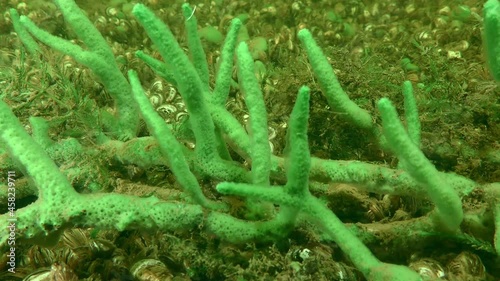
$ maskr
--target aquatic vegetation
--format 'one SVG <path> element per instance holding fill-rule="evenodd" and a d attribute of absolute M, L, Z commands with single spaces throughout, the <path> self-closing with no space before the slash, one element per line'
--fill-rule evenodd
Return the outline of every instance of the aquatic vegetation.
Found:
<path fill-rule="evenodd" d="M 113 100 L 111 108 L 95 108 L 97 122 L 92 145 L 74 136 L 58 136 L 54 141 L 49 134 L 50 124 L 42 118 L 30 117 L 31 137 L 6 103 L 0 100 L 0 139 L 12 162 L 5 160 L 3 168 L 11 170 L 16 165 L 33 181 L 37 198 L 31 204 L 0 216 L 0 246 L 7 247 L 11 241 L 22 241 L 47 246 L 57 244 L 66 229 L 81 228 L 173 232 L 178 230 L 197 229 L 234 244 L 285 240 L 299 227 L 318 234 L 322 241 L 334 241 L 367 280 L 418 280 L 441 277 L 442 266 L 431 260 L 414 261 L 409 267 L 381 261 L 376 250 L 384 236 L 399 237 L 393 250 L 434 236 L 438 239 L 446 237 L 494 255 L 500 255 L 499 229 L 500 225 L 499 183 L 479 184 L 462 176 L 438 171 L 422 152 L 419 116 L 411 82 L 403 82 L 404 126 L 390 99 L 384 98 L 377 102 L 382 124 L 377 123 L 374 115 L 350 99 L 340 84 L 327 58 L 308 29 L 301 29 L 297 34 L 318 84 L 331 109 L 343 119 L 367 134 L 387 153 L 393 153 L 399 161 L 395 168 L 369 162 L 323 159 L 311 156 L 308 133 L 311 93 L 309 86 L 300 86 L 288 122 L 285 148 L 282 157 L 270 149 L 268 119 L 261 82 L 257 79 L 254 60 L 263 56 L 253 56 L 248 44 L 237 40 L 243 25 L 239 18 L 232 19 L 221 51 L 214 86 L 211 82 L 208 59 L 202 46 L 193 9 L 187 4 L 182 5 L 189 55 L 184 51 L 170 30 L 152 10 L 141 4 L 135 5 L 132 12 L 163 60 L 140 50 L 136 55 L 158 75 L 173 86 L 181 97 L 186 113 L 168 123 L 158 112 L 158 104 L 175 99 L 145 94 L 138 70 L 129 70 L 125 78 L 107 42 L 72 0 L 56 0 L 57 5 L 85 48 L 40 29 L 26 17 L 10 10 L 16 31 L 34 57 L 42 51 L 35 39 L 83 64 L 93 71 Z M 365 191 L 400 198 L 429 199 L 433 206 L 422 215 L 378 225 L 373 224 L 347 225 L 315 194 L 338 183 L 348 184 Z M 184 193 L 161 198 L 156 194 L 129 194 L 108 192 L 110 173 L 95 174 L 93 160 L 137 167 L 129 173 L 132 178 L 142 170 L 157 166 L 167 166 Z M 236 116 L 225 108 L 232 83 L 233 59 L 235 55 L 239 86 L 248 114 L 248 124 L 241 124 Z M 461 260 L 474 261 L 471 271 L 485 271 L 475 255 L 463 254 L 449 264 L 450 270 L 456 270 Z M 472 208 L 464 208 L 463 201 L 471 197 L 483 199 L 488 204 Z M 383 217 L 384 209 L 372 204 L 370 218 Z M 83 193 L 76 191 L 73 182 L 87 180 Z M 220 194 L 243 197 L 243 203 L 220 198 Z M 142 260 L 152 266 L 167 267 L 153 260 Z M 432 268 L 432 275 L 422 275 L 422 268 Z M 298 254 L 303 262 L 309 256 L 302 251 Z M 139 125 L 139 115 L 148 129 Z M 348 269 L 339 265 L 339 273 Z M 69 166 L 62 173 L 59 166 Z M 15 215 L 15 224 L 8 219 Z"/>

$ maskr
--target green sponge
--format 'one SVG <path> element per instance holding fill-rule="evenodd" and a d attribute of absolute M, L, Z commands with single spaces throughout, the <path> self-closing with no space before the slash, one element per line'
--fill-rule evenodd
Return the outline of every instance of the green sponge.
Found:
<path fill-rule="evenodd" d="M 497 0 L 489 0 L 485 3 L 483 12 L 484 18 L 484 41 L 486 50 L 487 58 L 491 73 L 496 81 L 500 83 L 500 2 Z"/>

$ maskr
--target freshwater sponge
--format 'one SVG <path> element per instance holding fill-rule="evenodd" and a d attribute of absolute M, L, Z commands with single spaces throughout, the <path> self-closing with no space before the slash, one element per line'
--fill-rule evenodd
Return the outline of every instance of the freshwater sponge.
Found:
<path fill-rule="evenodd" d="M 63 232 L 73 228 L 171 233 L 188 229 L 191 234 L 180 244 L 207 237 L 193 231 L 210 234 L 198 251 L 219 248 L 221 240 L 236 244 L 279 242 L 278 256 L 283 254 L 283 272 L 293 267 L 293 277 L 310 275 L 310 260 L 296 261 L 292 249 L 310 247 L 318 262 L 341 256 L 369 281 L 422 281 L 422 271 L 415 267 L 385 263 L 387 256 L 402 263 L 409 259 L 411 252 L 446 239 L 462 248 L 477 249 L 477 253 L 493 256 L 500 254 L 500 204 L 498 183 L 482 185 L 459 175 L 440 172 L 422 151 L 421 128 L 417 107 L 423 97 L 416 98 L 411 81 L 401 81 L 404 106 L 399 115 L 389 98 L 378 100 L 379 117 L 351 98 L 313 34 L 313 28 L 298 31 L 297 36 L 303 49 L 301 55 L 309 60 L 310 73 L 318 83 L 294 88 L 286 97 L 293 100 L 293 109 L 286 113 L 286 133 L 283 156 L 269 148 L 269 118 L 264 97 L 270 94 L 265 75 L 256 78 L 255 64 L 264 65 L 264 55 L 252 57 L 251 43 L 239 42 L 240 29 L 247 28 L 239 18 L 232 19 L 220 53 L 215 68 L 210 65 L 199 35 L 195 11 L 187 3 L 182 6 L 188 48 L 178 43 L 169 27 L 147 5 L 135 4 L 131 14 L 144 29 L 154 45 L 155 55 L 148 55 L 148 47 L 136 52 L 136 56 L 180 93 L 189 117 L 178 121 L 183 123 L 167 124 L 154 107 L 143 88 L 138 70 L 128 70 L 126 77 L 121 71 L 107 42 L 72 0 L 55 0 L 65 19 L 83 43 L 85 48 L 41 30 L 33 22 L 11 10 L 14 27 L 28 50 L 35 55 L 41 50 L 34 39 L 73 58 L 93 71 L 114 101 L 111 109 L 95 108 L 103 124 L 91 138 L 73 138 L 50 130 L 49 123 L 38 117 L 30 118 L 33 136 L 29 135 L 4 101 L 0 101 L 0 140 L 9 157 L 37 189 L 26 194 L 36 196 L 34 202 L 17 210 L 14 235 L 18 243 L 56 244 Z M 352 160 L 337 160 L 314 157 L 310 151 L 310 131 L 317 125 L 309 119 L 320 111 L 335 117 L 335 123 L 348 123 L 356 138 L 367 137 L 370 146 L 379 146 L 377 153 L 396 156 L 398 161 L 387 157 L 383 159 L 398 164 Z M 488 58 L 495 78 L 499 79 L 498 64 L 498 1 L 489 0 L 485 6 L 485 39 L 488 46 Z M 398 207 L 389 215 L 377 209 L 378 204 L 401 204 L 407 200 L 430 202 L 418 215 L 405 213 Z M 363 213 L 366 208 L 376 222 L 344 223 L 331 208 L 341 211 L 346 197 L 349 212 Z M 245 125 L 239 122 L 242 118 L 225 107 L 232 88 L 244 96 Z M 127 170 L 146 170 L 152 167 L 166 171 L 168 180 L 160 187 L 152 185 L 152 177 Z M 8 248 L 11 235 L 9 213 L 0 215 L 0 247 Z M 153 245 L 146 236 L 136 240 L 144 247 L 140 254 L 154 253 L 156 258 L 163 257 L 162 245 Z M 84 184 L 76 186 L 74 178 L 111 183 L 112 192 L 104 188 L 97 191 Z M 322 149 L 334 141 L 315 134 L 314 144 Z M 330 249 L 333 242 L 345 255 L 322 254 L 320 249 Z M 186 266 L 185 271 L 192 273 L 198 268 L 191 263 L 172 261 L 169 265 Z M 160 196 L 175 181 L 179 196 Z M 463 206 L 464 201 L 481 196 L 484 204 Z M 349 186 L 352 199 L 339 194 L 339 185 Z M 141 117 L 145 126 L 138 137 L 137 124 Z M 319 91 L 328 105 L 317 105 Z M 171 260 L 174 245 L 168 245 L 167 260 Z M 238 264 L 238 271 L 252 270 L 254 265 L 243 268 Z M 219 275 L 206 273 L 200 280 Z M 14 169 L 11 163 L 0 163 L 8 169 Z M 239 85 L 233 81 L 233 73 L 237 73 Z M 344 271 L 328 271 L 336 276 Z M 180 137 L 179 125 L 186 131 Z M 234 278 L 234 271 L 223 278 Z M 233 258 L 222 257 L 228 264 Z M 478 226 L 478 221 L 492 223 Z"/>

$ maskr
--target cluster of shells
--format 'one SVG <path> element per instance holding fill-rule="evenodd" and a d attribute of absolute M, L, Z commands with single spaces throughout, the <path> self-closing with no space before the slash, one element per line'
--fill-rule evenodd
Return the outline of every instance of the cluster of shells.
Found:
<path fill-rule="evenodd" d="M 359 281 L 364 280 L 360 271 L 353 267 L 343 262 L 334 261 L 330 261 L 334 251 L 329 247 L 318 244 L 317 245 L 313 245 L 309 248 L 300 247 L 296 246 L 292 246 L 287 254 L 287 256 L 290 261 L 290 266 L 295 269 L 293 270 L 303 276 L 310 276 L 321 270 L 321 275 L 322 275 L 332 281 Z M 323 269 L 319 269 L 318 267 L 324 267 Z"/>
<path fill-rule="evenodd" d="M 387 217 L 396 216 L 400 216 L 409 217 L 414 216 L 416 212 L 420 210 L 422 206 L 426 203 L 425 201 L 414 197 L 408 196 L 399 196 L 386 194 L 382 196 L 380 200 L 373 198 L 369 198 L 367 206 L 366 217 L 369 222 L 374 222 L 379 221 Z"/>
<path fill-rule="evenodd" d="M 124 43 L 128 44 L 133 42 L 128 42 L 138 36 L 134 36 L 135 32 L 139 29 L 139 25 L 136 20 L 128 16 L 124 12 L 117 8 L 113 7 L 108 7 L 103 15 L 98 15 L 94 23 L 97 29 L 105 36 L 109 37 L 112 41 L 120 43 Z"/>
<path fill-rule="evenodd" d="M 229 97 L 226 103 L 226 107 L 241 123 L 248 134 L 251 135 L 250 122 L 250 116 L 246 110 L 246 107 L 244 99 L 240 93 L 233 97 Z M 287 128 L 287 123 L 283 121 L 279 122 L 268 120 L 268 140 L 271 153 L 275 154 L 280 152 L 281 146 L 283 141 L 281 137 L 277 137 L 283 135 Z"/>
<path fill-rule="evenodd" d="M 486 270 L 479 256 L 470 252 L 464 251 L 459 254 L 449 261 L 446 266 L 445 266 L 436 260 L 429 258 L 420 259 L 410 263 L 409 267 L 417 272 L 422 276 L 424 280 L 441 280 L 464 281 L 475 281 L 486 280 Z"/>
<path fill-rule="evenodd" d="M 182 122 L 187 116 L 187 111 L 183 100 L 180 94 L 175 87 L 157 78 L 145 92 L 154 108 L 160 115 L 164 119 L 167 124 L 178 124 Z"/>
<path fill-rule="evenodd" d="M 468 251 L 464 251 L 450 259 L 445 266 L 436 260 L 429 258 L 424 258 L 416 260 L 410 263 L 409 267 L 418 273 L 425 280 L 438 280 L 461 281 L 477 281 L 486 280 L 486 270 L 479 256 Z M 320 248 L 314 247 L 310 249 L 304 248 L 292 248 L 289 253 L 292 263 L 297 263 L 296 270 L 307 270 L 307 262 L 316 259 L 327 259 L 331 257 L 331 249 Z M 350 266 L 342 262 L 335 262 L 330 265 L 333 275 L 329 276 L 329 280 L 342 281 L 350 281 L 365 280 L 357 269 Z"/>
<path fill-rule="evenodd" d="M 118 232 L 110 232 L 100 233 L 98 238 L 91 238 L 91 232 L 87 230 L 72 229 L 65 232 L 58 246 L 52 249 L 35 246 L 30 248 L 26 254 L 22 256 L 19 267 L 25 270 L 34 269 L 30 272 L 17 273 L 16 277 L 24 276 L 23 281 L 41 281 L 58 280 L 73 281 L 80 280 L 83 276 L 87 281 L 100 280 L 110 280 L 114 278 L 125 278 L 117 280 L 129 280 L 150 281 L 171 280 L 175 275 L 163 261 L 154 257 L 158 255 L 158 249 L 146 242 L 142 238 L 133 236 L 128 241 L 130 249 L 126 250 L 116 246 L 114 242 L 118 236 Z M 410 263 L 409 267 L 419 273 L 424 280 L 477 281 L 486 280 L 486 271 L 480 257 L 473 253 L 464 251 L 450 259 L 448 257 L 446 265 L 432 258 L 425 258 L 417 259 Z M 303 272 L 315 271 L 319 260 L 329 260 L 333 253 L 330 247 L 319 244 L 308 248 L 292 246 L 287 255 L 291 267 Z M 332 262 L 331 267 L 328 271 L 331 275 L 329 280 L 346 281 L 364 280 L 358 270 L 342 262 Z M 191 280 L 186 276 L 176 276 L 177 280 Z M 136 252 L 137 256 L 133 256 L 132 252 Z"/>
<path fill-rule="evenodd" d="M 407 46 L 409 39 L 416 45 L 416 52 L 420 51 L 424 55 L 430 52 L 437 52 L 451 60 L 461 60 L 465 57 L 464 53 L 476 55 L 478 51 L 470 52 L 470 48 L 475 47 L 469 41 L 472 36 L 460 31 L 464 21 L 456 15 L 464 12 L 460 10 L 469 8 L 464 6 L 441 6 L 436 9 L 420 7 L 418 1 L 410 1 L 405 5 L 401 5 L 393 1 L 384 0 L 366 4 L 362 1 L 336 1 L 330 5 L 319 4 L 314 1 L 296 1 L 292 4 L 278 1 L 274 4 L 264 7 L 257 16 L 261 17 L 263 23 L 255 28 L 261 32 L 269 34 L 274 37 L 271 41 L 271 53 L 277 44 L 286 46 L 288 50 L 295 50 L 294 45 L 298 43 L 294 36 L 299 29 L 304 28 L 310 29 L 314 37 L 324 45 L 341 44 L 350 43 L 353 58 L 363 55 L 370 46 L 369 41 L 383 41 L 385 50 L 377 50 L 381 55 L 383 51 L 392 52 L 399 52 Z M 281 16 L 297 19 L 294 25 L 284 25 L 278 28 L 273 26 L 274 22 L 266 24 L 266 18 L 277 18 L 278 12 Z M 470 17 L 467 20 L 476 26 L 471 30 L 478 30 L 481 20 L 480 11 L 477 6 L 470 6 Z M 422 78 L 418 71 L 410 71 L 405 78 L 417 84 Z M 300 12 L 310 6 L 311 12 L 305 15 Z M 400 18 L 408 19 L 402 22 Z M 357 32 L 349 32 L 353 29 Z"/>
<path fill-rule="evenodd" d="M 160 260 L 146 257 L 144 253 L 151 252 L 150 248 L 141 240 L 132 243 L 135 251 L 142 253 L 142 259 L 132 256 L 124 250 L 115 246 L 112 240 L 116 239 L 116 232 L 105 233 L 98 238 L 91 238 L 90 231 L 78 229 L 73 229 L 65 232 L 59 245 L 52 249 L 35 246 L 30 248 L 19 264 L 22 269 L 33 268 L 33 272 L 24 272 L 24 281 L 51 281 L 55 280 L 68 281 L 86 280 L 90 281 L 105 280 L 129 280 L 150 281 L 171 280 L 173 275 L 165 264 Z"/>

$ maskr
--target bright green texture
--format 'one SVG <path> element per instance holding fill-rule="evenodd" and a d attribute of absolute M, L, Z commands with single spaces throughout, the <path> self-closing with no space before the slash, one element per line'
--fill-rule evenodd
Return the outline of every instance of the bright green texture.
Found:
<path fill-rule="evenodd" d="M 65 177 L 43 149 L 25 132 L 22 125 L 12 113 L 4 102 L 0 100 L 0 139 L 16 162 L 22 167 L 25 174 L 29 176 L 38 188 L 38 201 L 17 212 L 17 230 L 24 229 L 24 238 L 32 238 L 40 244 L 52 245 L 56 242 L 63 225 L 67 224 L 71 217 L 71 223 L 77 226 L 92 225 L 98 227 L 99 225 L 108 228 L 113 226 L 119 229 L 124 229 L 140 222 L 143 228 L 147 222 L 150 226 L 181 227 L 184 223 L 178 219 L 186 215 L 197 217 L 201 215 L 201 209 L 197 207 L 166 205 L 160 210 L 152 206 L 159 200 L 155 198 L 138 198 L 121 195 L 81 195 L 76 192 Z M 6 232 L 6 215 L 2 215 L 1 241 L 5 244 Z"/>
<path fill-rule="evenodd" d="M 287 146 L 286 150 L 289 150 L 286 160 L 287 164 L 287 183 L 284 188 L 287 193 L 294 196 L 302 196 L 308 194 L 309 172 L 311 164 L 311 158 L 309 148 L 307 133 L 309 114 L 310 88 L 303 86 L 299 91 L 295 105 L 290 118 L 290 127 L 287 133 Z"/>
<path fill-rule="evenodd" d="M 323 230 L 349 257 L 353 263 L 363 274 L 368 280 L 381 281 L 389 280 L 393 281 L 422 280 L 420 276 L 415 272 L 406 267 L 384 263 L 380 262 L 358 238 L 326 207 L 323 204 L 320 200 L 309 195 L 301 196 L 285 194 L 285 191 L 274 188 L 270 190 L 266 187 L 258 187 L 254 185 L 223 183 L 217 186 L 217 191 L 227 194 L 232 194 L 271 201 L 290 208 L 298 209 L 310 216 L 313 221 L 321 225 Z M 236 228 L 227 228 L 225 232 L 235 233 L 239 230 L 246 230 L 241 225 Z M 250 234 L 245 232 L 240 234 L 241 239 Z"/>
<path fill-rule="evenodd" d="M 284 219 L 289 223 L 293 224 L 298 210 L 301 210 L 322 226 L 323 231 L 332 238 L 350 258 L 356 267 L 370 280 L 421 280 L 419 275 L 406 267 L 385 264 L 378 261 L 360 239 L 347 229 L 343 223 L 319 200 L 313 197 L 308 190 L 308 182 L 310 166 L 310 157 L 307 139 L 307 123 L 309 115 L 309 89 L 303 87 L 299 92 L 290 120 L 289 139 L 289 162 L 287 172 L 287 184 L 281 189 L 245 184 L 222 183 L 217 186 L 218 191 L 227 194 L 232 194 L 270 201 L 282 205 L 282 210 L 276 220 L 276 227 L 280 226 L 280 219 Z"/>
<path fill-rule="evenodd" d="M 194 67 L 195 67 L 202 84 L 205 88 L 205 93 L 209 93 L 209 75 L 207 59 L 201 43 L 200 37 L 197 30 L 198 26 L 196 17 L 193 15 L 193 11 L 187 2 L 182 5 L 182 9 L 185 19 L 185 24 L 187 31 L 187 36 L 189 49 L 193 63 Z"/>
<path fill-rule="evenodd" d="M 38 144 L 42 146 L 43 149 L 46 149 L 54 144 L 54 142 L 50 139 L 48 135 L 49 127 L 48 122 L 44 119 L 40 117 L 30 117 L 29 121 L 32 127 L 32 137 Z"/>
<path fill-rule="evenodd" d="M 253 146 L 251 157 L 253 159 L 252 164 L 252 181 L 254 184 L 265 185 L 269 184 L 271 153 L 268 141 L 268 134 L 267 115 L 263 96 L 254 73 L 254 64 L 246 43 L 242 42 L 237 49 L 238 61 L 238 76 L 240 80 L 240 84 L 244 90 L 246 105 L 249 111 L 251 117 L 250 122 L 251 138 Z"/>
<path fill-rule="evenodd" d="M 76 194 L 66 178 L 60 173 L 58 168 L 43 149 L 28 135 L 21 124 L 3 101 L 0 101 L 0 138 L 7 149 L 8 153 L 18 164 L 23 166 L 23 170 L 33 181 L 35 185 L 39 187 L 39 194 L 40 198 L 52 204 L 55 202 L 63 202 L 63 198 L 70 198 Z"/>
<path fill-rule="evenodd" d="M 289 142 L 289 162 L 287 172 L 287 185 L 282 189 L 272 188 L 261 186 L 245 184 L 223 183 L 216 186 L 219 192 L 270 201 L 282 205 L 282 210 L 275 221 L 278 228 L 282 225 L 283 221 L 293 224 L 298 210 L 302 210 L 314 221 L 321 225 L 324 232 L 331 237 L 350 258 L 354 265 L 370 280 L 402 280 L 421 280 L 420 276 L 415 272 L 403 266 L 392 265 L 380 262 L 359 239 L 351 232 L 344 225 L 322 202 L 311 195 L 308 190 L 308 181 L 310 165 L 309 148 L 307 142 L 307 123 L 309 115 L 309 89 L 304 87 L 300 90 L 290 119 Z M 223 235 L 236 237 L 239 232 L 240 240 L 251 233 L 242 225 L 223 227 L 220 217 L 217 221 L 224 230 Z M 254 228 L 249 229 L 254 231 L 253 235 L 260 235 Z"/>
<path fill-rule="evenodd" d="M 309 195 L 308 186 L 308 173 L 310 166 L 310 157 L 307 139 L 307 122 L 309 115 L 309 89 L 303 86 L 299 91 L 295 105 L 290 118 L 289 137 L 289 153 L 290 157 L 289 166 L 286 173 L 287 177 L 287 184 L 281 188 L 269 187 L 269 178 L 263 183 L 255 183 L 255 179 L 252 184 L 232 183 L 222 183 L 217 186 L 217 190 L 223 193 L 247 196 L 250 202 L 255 202 L 256 199 L 279 203 L 283 205 L 277 215 L 271 220 L 255 225 L 251 224 L 247 224 L 248 231 L 240 231 L 244 224 L 236 223 L 234 228 L 231 226 L 227 226 L 221 229 L 211 229 L 219 236 L 224 237 L 234 242 L 243 242 L 245 237 L 251 234 L 254 238 L 261 239 L 269 239 L 270 237 L 283 238 L 289 233 L 295 224 L 299 212 L 303 197 Z M 241 45 L 238 53 L 245 52 L 244 57 L 251 58 L 245 45 Z M 280 200 L 284 198 L 293 201 L 295 204 L 284 204 Z M 231 236 L 230 233 L 244 233 L 244 235 Z M 246 84 L 248 88 L 257 85 L 255 80 L 251 85 Z M 221 218 L 212 218 L 217 222 Z"/>
<path fill-rule="evenodd" d="M 136 136 L 139 122 L 139 116 L 133 104 L 130 86 L 121 72 L 116 62 L 112 51 L 106 41 L 85 15 L 79 8 L 73 0 L 55 0 L 56 4 L 62 12 L 67 23 L 84 43 L 88 49 L 84 49 L 79 46 L 59 37 L 54 36 L 39 28 L 27 17 L 21 16 L 20 20 L 24 27 L 38 40 L 52 48 L 72 57 L 78 62 L 90 68 L 99 78 L 115 101 L 116 115 L 112 116 L 111 121 L 107 118 L 102 118 L 106 128 L 115 134 L 122 140 L 127 140 Z"/>
<path fill-rule="evenodd" d="M 18 13 L 17 10 L 13 9 L 9 9 L 9 11 L 12 22 L 14 29 L 25 47 L 30 54 L 35 55 L 39 54 L 40 50 L 40 49 L 37 43 L 29 33 L 22 25 L 20 22 L 20 18 Z"/>
<path fill-rule="evenodd" d="M 369 113 L 365 110 L 360 108 L 357 104 L 350 100 L 348 96 L 343 90 L 326 57 L 312 37 L 311 33 L 307 29 L 303 29 L 298 32 L 298 37 L 302 43 L 307 52 L 308 57 L 313 70 L 316 77 L 330 106 L 337 112 L 345 114 L 345 117 L 361 128 L 366 129 L 373 129 L 372 119 Z"/>
<path fill-rule="evenodd" d="M 405 116 L 408 134 L 413 143 L 420 149 L 421 129 L 418 113 L 418 110 L 413 92 L 413 88 L 410 81 L 404 81 L 402 89 L 404 97 Z"/>
<path fill-rule="evenodd" d="M 205 78 L 205 70 L 206 64 L 199 63 L 196 66 L 196 58 L 193 65 L 183 51 L 166 25 L 159 20 L 146 6 L 139 4 L 133 8 L 133 14 L 143 26 L 164 59 L 171 65 L 175 65 L 174 78 L 179 87 L 179 91 L 185 102 L 187 110 L 190 116 L 189 121 L 196 140 L 196 146 L 195 150 L 198 160 L 199 167 L 208 175 L 226 178 L 232 178 L 235 174 L 241 179 L 245 179 L 247 176 L 243 170 L 230 162 L 222 160 L 217 145 L 217 140 L 214 122 L 211 116 L 208 100 L 208 83 L 204 84 Z M 200 58 L 206 55 L 196 53 L 204 51 L 198 48 L 198 43 L 199 39 L 192 38 L 190 45 L 194 46 L 195 50 L 191 50 L 192 56 Z M 189 26 L 188 29 L 188 37 L 196 36 L 189 33 Z M 185 16 L 187 6 L 183 5 Z M 196 35 L 198 33 L 193 30 Z"/>
<path fill-rule="evenodd" d="M 437 215 L 441 224 L 449 231 L 456 231 L 459 227 L 463 218 L 461 199 L 449 184 L 441 177 L 436 169 L 425 156 L 408 135 L 400 121 L 396 110 L 388 99 L 384 98 L 379 101 L 378 105 L 382 118 L 384 134 L 391 149 L 395 152 L 399 159 L 403 160 L 405 168 L 411 176 L 424 185 L 428 192 L 430 197 L 437 208 Z"/>
<path fill-rule="evenodd" d="M 201 206 L 161 202 L 155 197 L 142 198 L 124 195 L 112 194 L 96 194 L 86 195 L 78 194 L 48 155 L 26 132 L 23 127 L 4 102 L 0 100 L 0 140 L 16 163 L 23 168 L 23 172 L 30 177 L 37 188 L 39 199 L 34 203 L 16 212 L 18 234 L 25 238 L 30 238 L 37 243 L 43 245 L 52 245 L 56 243 L 64 225 L 70 223 L 76 226 L 85 227 L 90 225 L 95 227 L 114 228 L 121 230 L 133 228 L 140 225 L 142 229 L 158 228 L 171 229 L 179 229 L 198 224 L 203 216 Z M 0 237 L 1 244 L 5 243 L 7 235 L 7 215 L 2 215 Z M 73 139 L 66 139 L 65 143 L 78 142 Z"/>
<path fill-rule="evenodd" d="M 155 73 L 169 83 L 170 83 L 174 86 L 177 86 L 177 84 L 174 77 L 173 71 L 170 66 L 165 63 L 150 56 L 139 50 L 139 51 L 136 52 L 136 56 L 146 63 L 147 65 L 155 71 Z"/>
<path fill-rule="evenodd" d="M 225 106 L 231 83 L 232 79 L 232 73 L 233 59 L 235 51 L 238 33 L 242 25 L 242 23 L 238 18 L 234 18 L 231 22 L 230 28 L 225 41 L 221 54 L 221 60 L 217 74 L 216 82 L 211 101 L 214 105 Z"/>
<path fill-rule="evenodd" d="M 492 75 L 497 82 L 500 82 L 500 2 L 497 0 L 488 0 L 485 4 L 483 9 L 484 23 L 484 41 L 486 50 L 487 58 L 487 62 L 490 68 Z"/>
<path fill-rule="evenodd" d="M 186 192 L 193 198 L 194 202 L 204 207 L 209 207 L 209 201 L 203 194 L 195 176 L 191 172 L 182 150 L 181 145 L 175 138 L 165 122 L 156 112 L 141 87 L 139 79 L 134 71 L 129 71 L 129 78 L 132 88 L 133 95 L 135 100 L 138 105 L 143 118 L 155 138 L 163 140 L 159 143 L 160 151 L 164 157 L 168 160 L 174 174 L 181 185 L 186 188 Z"/>
<path fill-rule="evenodd" d="M 136 53 L 161 76 L 178 87 L 189 112 L 189 125 L 194 135 L 195 151 L 182 145 L 150 104 L 134 71 L 129 71 L 129 82 L 123 84 L 123 99 L 129 101 L 134 113 L 140 112 L 152 136 L 121 141 L 119 136 L 101 134 L 98 139 L 99 147 L 86 148 L 74 138 L 52 140 L 48 135 L 48 124 L 42 119 L 32 117 L 33 137 L 29 136 L 4 102 L 0 102 L 0 139 L 11 156 L 33 181 L 38 189 L 39 199 L 34 203 L 18 211 L 19 239 L 32 238 L 39 243 L 53 244 L 65 227 L 92 227 L 121 230 L 130 229 L 170 231 L 202 226 L 222 240 L 237 243 L 286 239 L 296 225 L 298 218 L 304 216 L 321 231 L 321 236 L 334 241 L 368 280 L 383 281 L 421 280 L 418 274 L 403 266 L 387 264 L 378 260 L 362 242 L 363 230 L 351 231 L 317 198 L 310 193 L 310 187 L 320 182 L 359 184 L 365 191 L 423 198 L 430 196 L 436 208 L 427 227 L 438 233 L 443 228 L 450 231 L 458 230 L 463 217 L 460 198 L 469 194 L 478 184 L 456 175 L 439 173 L 420 151 L 420 127 L 417 108 L 411 84 L 405 81 L 403 87 L 407 128 L 403 127 L 390 101 L 383 98 L 379 103 L 384 134 L 390 151 L 397 155 L 405 171 L 363 162 L 328 160 L 310 157 L 308 133 L 310 90 L 305 86 L 300 87 L 288 124 L 285 158 L 272 155 L 269 150 L 267 128 L 267 115 L 259 82 L 255 75 L 253 58 L 246 43 L 235 46 L 243 23 L 238 19 L 233 19 L 221 53 L 221 64 L 216 75 L 215 90 L 211 93 L 207 64 L 197 29 L 196 19 L 189 5 L 183 4 L 190 60 L 167 27 L 145 5 L 137 4 L 132 11 L 158 49 L 164 61 L 157 60 L 143 52 Z M 66 163 L 76 156 L 89 157 L 97 153 L 105 154 L 105 160 L 147 168 L 157 165 L 168 165 L 185 192 L 190 196 L 188 200 L 163 201 L 153 196 L 142 198 L 112 193 L 78 194 L 53 162 Z M 91 50 L 84 50 L 66 41 L 42 32 L 26 20 L 24 24 L 40 40 L 86 64 L 103 80 L 118 79 L 121 84 L 125 78 L 103 73 L 105 61 L 113 58 L 101 36 L 96 32 L 74 2 L 59 0 L 58 4 L 75 27 L 75 31 Z M 361 128 L 377 131 L 371 115 L 352 101 L 343 90 L 326 58 L 308 30 L 301 30 L 298 35 L 306 51 L 319 84 L 331 107 Z M 235 218 L 203 195 L 198 177 L 221 183 L 216 188 L 220 193 L 238 195 L 258 202 L 265 201 L 279 204 L 279 209 L 265 214 L 268 220 L 252 221 Z M 229 91 L 235 52 L 237 56 L 238 78 L 250 117 L 250 134 L 224 107 Z M 226 145 L 251 166 L 251 171 L 226 155 Z M 0 215 L 0 245 L 6 244 L 6 215 Z M 286 179 L 284 186 L 269 186 L 272 181 Z M 499 211 L 497 202 L 495 212 L 495 223 L 498 231 Z M 102 81 L 107 85 L 115 85 L 116 81 Z M 497 251 L 499 242 L 497 233 L 495 240 Z"/>

